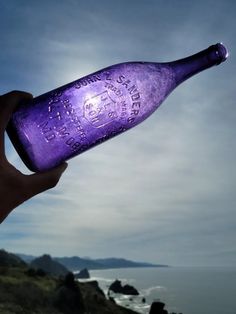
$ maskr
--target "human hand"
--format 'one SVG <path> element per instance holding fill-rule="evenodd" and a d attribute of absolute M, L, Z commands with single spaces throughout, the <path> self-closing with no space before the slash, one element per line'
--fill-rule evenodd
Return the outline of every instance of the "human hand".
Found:
<path fill-rule="evenodd" d="M 13 91 L 4 95 L 0 96 L 0 223 L 4 220 L 13 209 L 35 195 L 47 190 L 56 186 L 62 174 L 67 167 L 67 163 L 64 163 L 53 169 L 45 172 L 28 175 L 23 174 L 12 165 L 8 161 L 5 154 L 4 136 L 4 132 L 10 119 L 12 113 L 20 102 L 26 100 L 31 100 L 33 96 L 29 93 L 18 91 Z"/>

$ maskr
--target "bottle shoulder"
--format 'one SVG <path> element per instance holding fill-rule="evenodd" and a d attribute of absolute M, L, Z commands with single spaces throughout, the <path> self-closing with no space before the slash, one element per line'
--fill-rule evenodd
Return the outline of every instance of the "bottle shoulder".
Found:
<path fill-rule="evenodd" d="M 175 73 L 173 69 L 169 63 L 163 63 L 140 61 L 130 61 L 126 62 L 120 63 L 107 67 L 95 73 L 107 78 L 109 76 L 110 80 L 115 80 L 116 82 L 121 84 L 126 82 L 132 81 L 136 81 L 137 84 L 144 84 L 148 83 L 150 85 L 154 85 L 167 82 L 171 87 L 175 87 Z"/>
<path fill-rule="evenodd" d="M 114 70 L 117 71 L 121 70 L 128 71 L 141 71 L 145 73 L 146 72 L 151 72 L 155 73 L 156 72 L 158 73 L 162 71 L 166 71 L 170 73 L 170 76 L 173 71 L 171 66 L 170 63 L 160 63 L 156 62 L 140 61 L 128 61 L 126 62 L 118 63 L 107 67 L 95 73 L 99 73 L 105 71 L 110 71 Z"/>
<path fill-rule="evenodd" d="M 51 95 L 59 95 L 72 88 L 89 85 L 95 82 L 105 81 L 108 82 L 115 82 L 119 84 L 131 84 L 133 81 L 137 84 L 146 83 L 154 85 L 166 82 L 173 88 L 176 86 L 175 81 L 175 73 L 169 63 L 163 63 L 143 61 L 127 61 L 125 62 L 119 63 L 109 66 L 73 81 L 43 94 L 37 97 L 37 99 L 41 99 L 49 97 Z"/>

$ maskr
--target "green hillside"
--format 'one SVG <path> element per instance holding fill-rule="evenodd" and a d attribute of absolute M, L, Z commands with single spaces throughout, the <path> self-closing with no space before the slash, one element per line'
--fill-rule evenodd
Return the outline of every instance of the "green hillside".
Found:
<path fill-rule="evenodd" d="M 96 282 L 86 283 L 79 283 L 74 280 L 74 276 L 71 272 L 65 276 L 57 277 L 47 274 L 42 270 L 36 270 L 28 266 L 19 259 L 15 259 L 14 255 L 8 255 L 4 253 L 4 264 L 2 258 L 2 264 L 0 259 L 0 314 L 136 314 L 133 311 L 120 307 L 113 302 L 106 299 L 103 293 Z M 9 265 L 6 261 L 9 256 Z"/>

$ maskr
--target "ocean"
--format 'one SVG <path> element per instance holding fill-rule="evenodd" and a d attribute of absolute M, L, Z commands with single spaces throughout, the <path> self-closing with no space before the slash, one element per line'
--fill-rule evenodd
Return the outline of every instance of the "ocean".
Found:
<path fill-rule="evenodd" d="M 155 300 L 161 301 L 166 304 L 166 309 L 170 312 L 189 314 L 236 314 L 236 268 L 212 267 L 170 267 L 166 268 L 135 268 L 115 269 L 90 271 L 91 279 L 97 280 L 101 288 L 107 293 L 109 285 L 116 279 L 121 280 L 123 285 L 127 283 L 134 286 L 140 293 L 140 297 L 116 295 L 116 302 L 123 306 L 133 309 L 140 313 L 145 314 L 149 313 L 150 304 Z M 145 303 L 141 302 L 143 298 L 147 299 Z"/>

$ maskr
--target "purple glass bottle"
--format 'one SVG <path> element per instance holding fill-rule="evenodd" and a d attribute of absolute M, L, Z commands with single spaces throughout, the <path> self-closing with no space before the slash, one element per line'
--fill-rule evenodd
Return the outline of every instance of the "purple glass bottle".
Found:
<path fill-rule="evenodd" d="M 31 171 L 42 171 L 52 168 L 69 159 L 133 127 L 143 121 L 154 112 L 173 89 L 186 79 L 201 71 L 226 60 L 228 54 L 226 48 L 221 44 L 216 44 L 190 57 L 172 62 L 166 63 L 130 62 L 113 65 L 35 98 L 31 102 L 20 105 L 13 115 L 7 129 L 8 134 L 13 144 L 24 162 Z"/>

